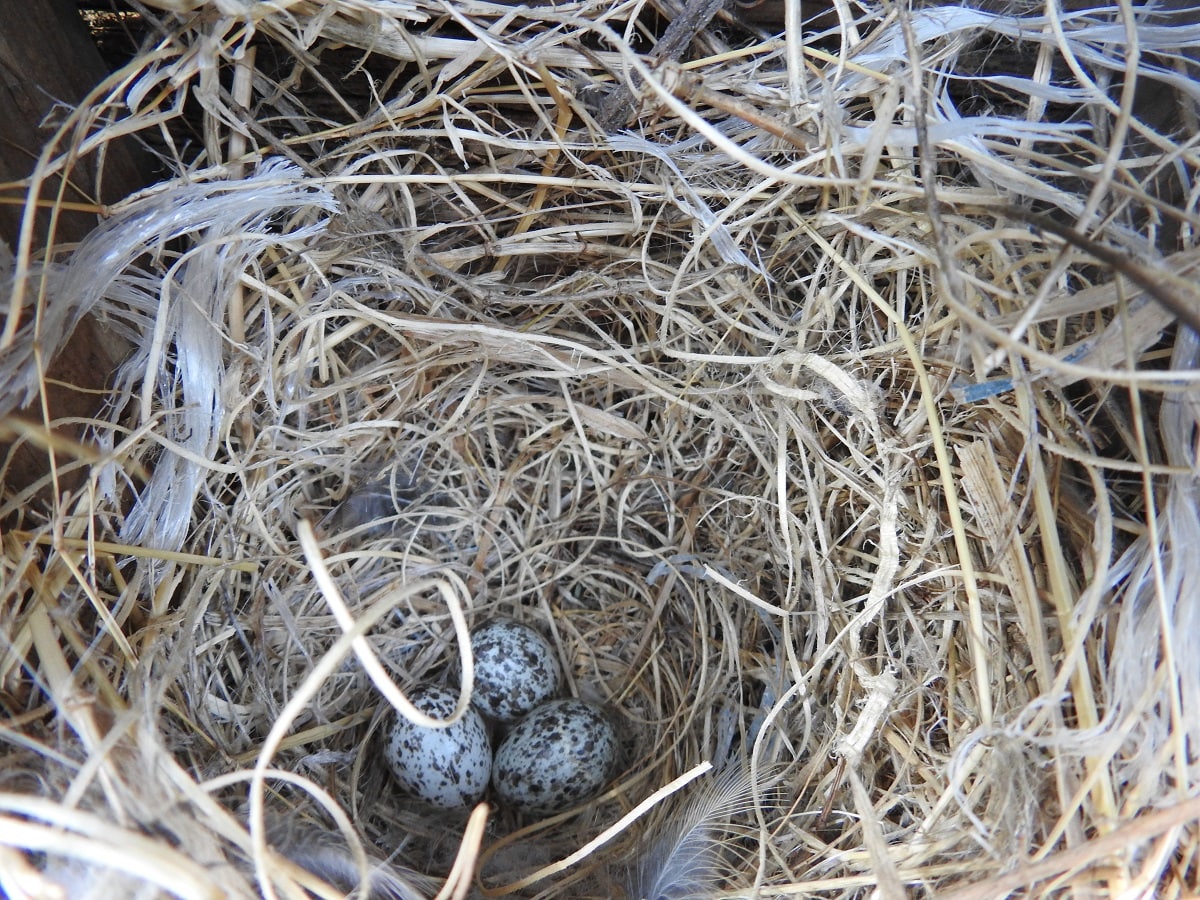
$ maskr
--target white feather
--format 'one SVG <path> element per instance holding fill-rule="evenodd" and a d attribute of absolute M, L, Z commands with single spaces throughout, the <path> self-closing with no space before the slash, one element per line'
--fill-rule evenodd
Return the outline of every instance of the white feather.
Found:
<path fill-rule="evenodd" d="M 349 851 L 343 847 L 331 845 L 314 836 L 310 841 L 296 844 L 283 850 L 289 859 L 328 883 L 344 891 L 350 892 L 360 885 L 362 875 Z M 374 859 L 368 859 L 368 890 L 360 894 L 368 900 L 426 900 L 432 887 L 428 878 Z"/>
<path fill-rule="evenodd" d="M 735 831 L 732 820 L 752 809 L 755 792 L 750 772 L 738 766 L 732 766 L 697 788 L 697 793 L 687 801 L 686 805 L 668 818 L 660 836 L 636 862 L 630 878 L 630 897 L 639 900 L 700 900 L 713 896 L 730 875 L 741 868 L 730 858 L 726 838 Z"/>

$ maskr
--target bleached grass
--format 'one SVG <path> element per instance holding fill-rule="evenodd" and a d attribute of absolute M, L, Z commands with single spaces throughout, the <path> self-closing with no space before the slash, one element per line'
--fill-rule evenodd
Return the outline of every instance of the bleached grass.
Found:
<path fill-rule="evenodd" d="M 155 5 L 143 50 L 67 117 L 39 160 L 32 195 L 76 153 L 95 160 L 116 135 L 139 134 L 175 175 L 115 208 L 80 248 L 13 247 L 10 306 L 0 340 L 4 412 L 45 390 L 44 366 L 81 314 L 95 314 L 135 346 L 82 447 L 24 419 L 4 432 L 51 455 L 51 473 L 36 486 L 5 485 L 0 663 L 0 889 L 27 895 L 340 896 L 361 881 L 382 897 L 466 896 L 472 881 L 485 896 L 748 896 L 1178 896 L 1196 892 L 1200 654 L 1196 654 L 1196 338 L 1131 280 L 1011 212 L 1032 205 L 1150 271 L 1194 310 L 1196 147 L 1175 120 L 1194 121 L 1200 24 L 1182 7 L 985 10 L 834 4 L 835 30 L 776 38 L 719 18 L 680 60 L 650 65 L 651 3 L 223 2 Z M 460 659 L 465 626 L 513 614 L 552 637 L 571 693 L 606 705 L 625 739 L 618 772 L 598 800 L 540 822 L 504 810 L 432 816 L 393 788 L 379 762 L 379 723 L 420 681 L 442 677 Z M 602 94 L 619 82 L 639 100 L 628 128 L 606 135 L 594 123 Z"/>

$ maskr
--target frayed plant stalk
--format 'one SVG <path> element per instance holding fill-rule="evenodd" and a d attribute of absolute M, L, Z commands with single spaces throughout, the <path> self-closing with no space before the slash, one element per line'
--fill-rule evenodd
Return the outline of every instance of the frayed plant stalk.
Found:
<path fill-rule="evenodd" d="M 122 306 L 137 315 L 145 331 L 134 355 L 123 364 L 116 378 L 119 390 L 140 394 L 139 424 L 160 421 L 165 450 L 127 518 L 120 538 L 130 543 L 174 551 L 182 548 L 206 465 L 211 461 L 229 400 L 226 381 L 230 357 L 224 319 L 229 299 L 249 265 L 268 247 L 301 242 L 319 233 L 321 225 L 304 225 L 289 234 L 272 233 L 271 220 L 299 209 L 331 213 L 337 208 L 328 193 L 307 183 L 294 165 L 275 159 L 244 179 L 169 185 L 135 203 L 88 236 L 57 279 L 41 320 L 42 330 L 63 340 L 80 318 L 106 299 L 120 316 Z M 192 242 L 158 279 L 138 266 L 147 254 L 158 255 L 180 238 Z M 24 395 L 28 398 L 34 373 L 27 359 L 11 359 L 6 370 L 25 380 Z M 116 477 L 101 475 L 110 492 L 119 490 Z"/>
<path fill-rule="evenodd" d="M 1195 651 L 1195 637 L 1200 631 L 1200 606 L 1193 601 L 1193 586 L 1200 583 L 1200 561 L 1193 549 L 1200 540 L 1200 482 L 1195 439 L 1200 423 L 1200 395 L 1195 388 L 1183 387 L 1165 396 L 1160 417 L 1167 460 L 1176 469 L 1159 495 L 1161 505 L 1146 535 L 1131 546 L 1109 573 L 1113 589 L 1123 600 L 1106 684 L 1114 699 L 1113 716 L 1127 718 L 1133 731 L 1116 753 L 1115 765 L 1134 796 L 1147 800 L 1170 793 L 1170 784 L 1187 783 L 1200 776 L 1195 756 L 1184 749 L 1200 740 L 1200 657 Z M 1180 372 L 1194 371 L 1200 359 L 1200 338 L 1191 332 L 1178 335 L 1171 365 Z"/>

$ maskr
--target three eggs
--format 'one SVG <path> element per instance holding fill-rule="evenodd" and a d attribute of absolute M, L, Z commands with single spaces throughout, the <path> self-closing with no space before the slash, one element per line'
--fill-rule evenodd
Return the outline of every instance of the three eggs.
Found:
<path fill-rule="evenodd" d="M 384 755 L 396 780 L 412 794 L 436 807 L 470 806 L 481 798 L 490 780 L 497 802 L 525 813 L 548 814 L 565 810 L 595 794 L 609 778 L 617 757 L 618 740 L 611 721 L 597 706 L 578 699 L 556 699 L 562 679 L 552 645 L 533 628 L 510 619 L 495 619 L 472 631 L 471 648 L 475 663 L 472 704 L 458 721 L 445 728 L 424 728 L 395 713 L 387 738 Z M 458 701 L 455 691 L 428 685 L 409 695 L 415 706 L 436 719 L 450 718 Z M 488 727 L 489 720 L 507 731 L 493 754 Z"/>

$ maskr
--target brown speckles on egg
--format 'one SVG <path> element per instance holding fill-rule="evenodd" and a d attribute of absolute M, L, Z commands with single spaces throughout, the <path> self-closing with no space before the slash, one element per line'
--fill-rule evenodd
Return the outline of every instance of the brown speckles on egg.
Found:
<path fill-rule="evenodd" d="M 502 722 L 515 722 L 558 692 L 560 681 L 560 672 L 553 648 L 540 633 L 528 626 L 510 619 L 498 619 L 481 626 L 471 634 L 471 647 L 475 662 L 475 682 L 472 702 L 484 713 Z"/>
<path fill-rule="evenodd" d="M 524 811 L 538 813 L 554 813 L 569 808 L 597 792 L 608 778 L 617 755 L 618 743 L 614 728 L 603 712 L 593 705 L 580 700 L 568 699 L 546 703 L 536 709 L 510 732 L 497 750 L 492 771 L 492 783 L 499 802 Z"/>
<path fill-rule="evenodd" d="M 447 808 L 469 805 L 479 800 L 487 785 L 492 762 L 490 741 L 482 717 L 472 706 L 457 723 L 443 729 L 421 727 L 396 714 L 387 738 L 385 756 L 396 780 L 409 792 L 430 804 Z M 413 692 L 409 698 L 417 708 L 435 718 L 448 719 L 454 711 L 458 696 L 442 687 L 426 686 Z"/>

